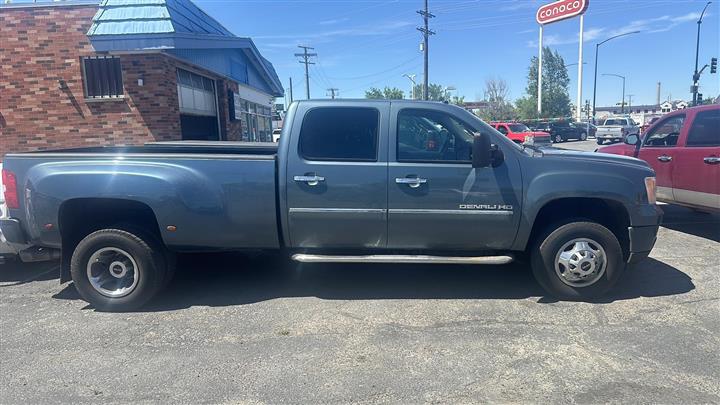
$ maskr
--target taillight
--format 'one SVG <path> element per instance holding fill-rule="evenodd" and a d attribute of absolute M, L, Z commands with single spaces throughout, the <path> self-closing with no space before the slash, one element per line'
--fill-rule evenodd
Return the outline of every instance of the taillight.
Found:
<path fill-rule="evenodd" d="M 2 169 L 2 183 L 4 187 L 4 195 L 6 204 L 9 209 L 19 209 L 19 201 L 17 187 L 17 182 L 15 174 L 7 170 Z"/>

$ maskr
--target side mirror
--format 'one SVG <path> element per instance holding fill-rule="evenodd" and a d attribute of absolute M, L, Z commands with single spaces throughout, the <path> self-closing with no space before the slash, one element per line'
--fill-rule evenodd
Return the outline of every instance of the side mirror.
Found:
<path fill-rule="evenodd" d="M 478 133 L 473 137 L 472 154 L 472 168 L 482 168 L 491 166 L 492 162 L 492 157 L 491 144 L 488 134 Z"/>
<path fill-rule="evenodd" d="M 639 138 L 637 134 L 629 134 L 625 139 L 625 143 L 629 145 L 633 145 L 634 146 L 638 144 L 639 140 Z"/>

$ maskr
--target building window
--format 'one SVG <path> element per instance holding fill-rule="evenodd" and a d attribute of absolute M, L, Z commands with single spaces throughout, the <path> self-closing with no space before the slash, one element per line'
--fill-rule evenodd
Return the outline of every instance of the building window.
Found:
<path fill-rule="evenodd" d="M 214 80 L 183 69 L 177 69 L 177 83 L 179 99 L 179 106 L 181 114 L 187 114 L 203 116 L 217 116 Z"/>
<path fill-rule="evenodd" d="M 110 56 L 99 56 L 95 57 L 86 57 L 82 58 L 82 63 L 84 75 L 85 93 L 85 98 L 115 98 L 122 97 L 124 92 L 123 89 L 122 74 L 119 57 Z"/>

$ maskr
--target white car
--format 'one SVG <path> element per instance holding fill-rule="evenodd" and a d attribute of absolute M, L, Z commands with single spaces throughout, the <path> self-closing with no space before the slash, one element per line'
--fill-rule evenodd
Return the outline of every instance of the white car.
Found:
<path fill-rule="evenodd" d="M 597 126 L 596 136 L 597 144 L 602 145 L 606 139 L 607 140 L 617 142 L 623 141 L 627 136 L 632 134 L 639 135 L 640 129 L 638 125 L 629 117 L 610 117 L 605 119 L 602 125 Z"/>

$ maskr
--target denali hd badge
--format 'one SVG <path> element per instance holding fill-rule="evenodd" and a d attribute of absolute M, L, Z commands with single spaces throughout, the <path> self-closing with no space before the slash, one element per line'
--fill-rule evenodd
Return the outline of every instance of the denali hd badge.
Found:
<path fill-rule="evenodd" d="M 489 205 L 483 204 L 460 204 L 458 209 L 479 210 L 502 211 L 513 211 L 513 205 L 503 205 L 493 204 Z"/>

